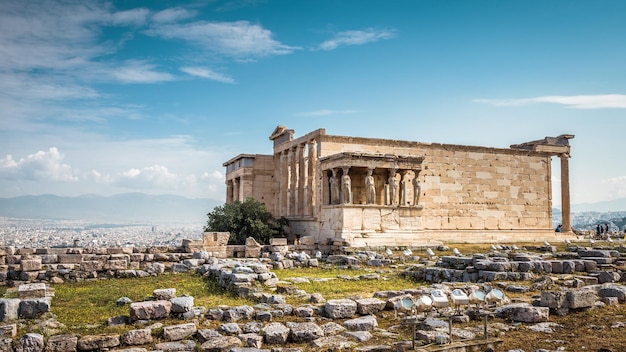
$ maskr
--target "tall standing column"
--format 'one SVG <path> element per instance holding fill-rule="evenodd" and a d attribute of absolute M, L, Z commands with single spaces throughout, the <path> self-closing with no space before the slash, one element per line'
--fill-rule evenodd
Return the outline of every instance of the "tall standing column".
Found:
<path fill-rule="evenodd" d="M 308 143 L 308 192 L 307 199 L 308 203 L 307 206 L 306 215 L 314 216 L 314 208 L 316 204 L 316 193 L 315 189 L 316 167 L 317 164 L 315 146 L 315 140 L 310 140 Z"/>
<path fill-rule="evenodd" d="M 572 231 L 571 225 L 570 204 L 569 176 L 569 154 L 565 153 L 559 155 L 561 163 L 561 193 L 562 215 L 562 233 L 571 233 Z"/>
<path fill-rule="evenodd" d="M 290 189 L 289 202 L 289 212 L 288 212 L 290 216 L 296 215 L 297 189 L 297 148 L 290 148 L 289 151 L 288 157 L 290 172 L 290 184 L 289 191 Z"/>
<path fill-rule="evenodd" d="M 226 183 L 227 188 L 226 199 L 226 204 L 234 202 L 233 201 L 233 181 L 231 180 L 227 180 Z"/>
<path fill-rule="evenodd" d="M 281 216 L 288 216 L 288 200 L 289 178 L 289 166 L 288 151 L 284 149 L 281 153 L 281 184 L 280 188 L 281 200 L 281 210 L 280 212 Z"/>
<path fill-rule="evenodd" d="M 305 216 L 305 192 L 306 178 L 307 174 L 306 169 L 305 158 L 306 144 L 302 144 L 297 146 L 298 170 L 298 183 L 297 214 L 299 216 Z"/>
<path fill-rule="evenodd" d="M 239 178 L 234 178 L 233 181 L 233 201 L 239 201 L 240 199 L 240 185 Z"/>

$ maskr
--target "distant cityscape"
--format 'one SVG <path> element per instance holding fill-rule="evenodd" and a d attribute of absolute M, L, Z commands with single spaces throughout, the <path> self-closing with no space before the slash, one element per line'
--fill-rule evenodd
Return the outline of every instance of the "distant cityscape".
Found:
<path fill-rule="evenodd" d="M 58 247 L 102 247 L 147 246 L 177 246 L 181 244 L 183 239 L 201 239 L 203 230 L 205 224 L 201 223 L 169 224 L 117 224 L 99 223 L 77 220 L 59 220 L 25 219 L 0 217 L 0 246 L 9 246 L 35 248 Z"/>
<path fill-rule="evenodd" d="M 48 195 L 10 198 L 0 198 L 0 246 L 8 246 L 37 248 L 65 246 L 71 247 L 156 246 L 162 245 L 175 246 L 181 245 L 183 239 L 200 239 L 207 219 L 206 214 L 223 202 L 209 199 L 191 199 L 169 195 L 155 196 L 137 193 L 106 197 L 92 196 L 70 197 L 61 197 Z M 590 204 L 572 205 L 572 228 L 582 231 L 595 231 L 597 224 L 608 225 L 611 232 L 623 232 L 626 227 L 626 197 L 612 201 Z M 553 229 L 557 227 L 562 221 L 560 209 L 553 207 Z"/>
<path fill-rule="evenodd" d="M 181 245 L 183 239 L 201 239 L 205 223 L 173 223 L 169 224 L 161 223 L 157 224 L 135 223 L 106 223 L 78 220 L 53 220 L 0 217 L 0 246 L 8 246 L 38 248 L 53 247 L 85 247 L 164 246 L 176 246 Z M 623 232 L 626 227 L 626 211 L 608 212 L 587 211 L 572 214 L 572 224 L 575 229 L 583 231 L 588 230 L 593 232 L 598 224 L 608 224 L 610 231 Z M 553 215 L 554 228 L 561 223 L 561 213 L 556 209 Z"/>

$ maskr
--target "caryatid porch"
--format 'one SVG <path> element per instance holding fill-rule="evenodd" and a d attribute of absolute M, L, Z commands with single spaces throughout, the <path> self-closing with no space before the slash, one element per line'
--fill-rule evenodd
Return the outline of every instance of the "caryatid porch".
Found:
<path fill-rule="evenodd" d="M 322 230 L 337 242 L 346 241 L 353 243 L 361 242 L 365 245 L 392 245 L 398 241 L 405 241 L 407 236 L 417 239 L 415 235 L 423 231 L 421 212 L 423 205 L 419 203 L 421 189 L 419 177 L 424 157 L 383 154 L 345 152 L 318 159 L 323 179 L 321 192 L 322 202 L 321 217 L 323 226 Z"/>

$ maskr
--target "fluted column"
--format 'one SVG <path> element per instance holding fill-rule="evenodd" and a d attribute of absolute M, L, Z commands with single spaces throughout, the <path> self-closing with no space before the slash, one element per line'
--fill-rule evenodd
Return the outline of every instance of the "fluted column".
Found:
<path fill-rule="evenodd" d="M 289 151 L 288 157 L 290 173 L 289 191 L 289 209 L 288 214 L 291 216 L 296 215 L 297 187 L 297 165 L 296 148 L 290 148 Z"/>
<path fill-rule="evenodd" d="M 306 148 L 306 144 L 302 144 L 297 146 L 298 170 L 298 185 L 297 183 L 298 190 L 297 195 L 297 209 L 296 214 L 299 216 L 305 216 L 305 189 L 307 173 L 306 170 L 305 156 Z"/>
<path fill-rule="evenodd" d="M 561 187 L 562 221 L 562 233 L 571 233 L 572 231 L 571 223 L 570 204 L 569 176 L 569 154 L 563 154 L 559 155 L 561 163 Z"/>
<path fill-rule="evenodd" d="M 226 195 L 226 203 L 232 203 L 233 201 L 233 181 L 231 180 L 227 180 L 226 183 L 227 190 Z"/>
<path fill-rule="evenodd" d="M 280 154 L 281 163 L 280 190 L 280 216 L 286 216 L 290 214 L 286 211 L 289 209 L 289 201 L 288 203 L 289 195 L 289 159 L 287 150 L 283 150 Z"/>
<path fill-rule="evenodd" d="M 233 181 L 233 202 L 236 201 L 240 201 L 240 195 L 241 197 L 240 190 L 240 185 L 239 178 L 234 178 Z"/>
<path fill-rule="evenodd" d="M 316 141 L 311 139 L 308 143 L 308 176 L 307 180 L 308 186 L 308 194 L 306 198 L 308 203 L 306 207 L 306 215 L 314 216 L 314 208 L 316 204 L 316 193 L 315 184 L 317 160 L 316 155 L 315 145 Z"/>

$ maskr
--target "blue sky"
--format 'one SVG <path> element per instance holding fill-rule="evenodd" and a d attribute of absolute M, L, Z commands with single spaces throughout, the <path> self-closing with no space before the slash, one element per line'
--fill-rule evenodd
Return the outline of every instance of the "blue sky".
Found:
<path fill-rule="evenodd" d="M 626 145 L 626 44 L 626 1 L 448 1 L 444 0 L 370 1 L 271 1 L 240 0 L 230 1 L 0 1 L 0 197 L 34 194 L 82 195 L 139 192 L 220 199 L 225 198 L 223 162 L 240 153 L 271 154 L 270 134 L 278 124 L 295 129 L 297 136 L 322 127 L 330 134 L 499 147 L 562 134 L 572 134 L 571 189 L 573 203 L 595 202 L 626 197 L 626 160 L 622 155 Z"/>

